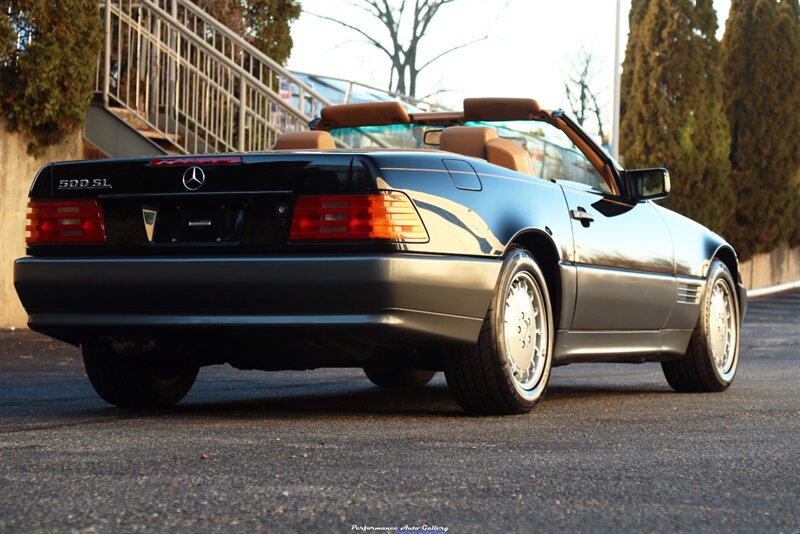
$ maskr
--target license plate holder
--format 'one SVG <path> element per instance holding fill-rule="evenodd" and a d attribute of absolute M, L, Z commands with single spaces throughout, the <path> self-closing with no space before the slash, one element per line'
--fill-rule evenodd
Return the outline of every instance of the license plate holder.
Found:
<path fill-rule="evenodd" d="M 155 213 L 152 243 L 156 244 L 177 245 L 189 244 L 193 245 L 202 244 L 239 244 L 244 224 L 244 208 L 240 205 L 216 204 L 206 205 L 178 205 L 159 208 Z"/>

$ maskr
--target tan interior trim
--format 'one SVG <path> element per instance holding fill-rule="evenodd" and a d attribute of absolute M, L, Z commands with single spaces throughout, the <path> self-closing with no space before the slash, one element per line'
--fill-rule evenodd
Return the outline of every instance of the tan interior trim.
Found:
<path fill-rule="evenodd" d="M 541 108 L 536 100 L 528 98 L 465 98 L 463 105 L 464 121 L 492 121 L 515 120 L 529 120 L 539 116 Z"/>
<path fill-rule="evenodd" d="M 328 130 L 336 128 L 354 127 L 395 124 L 410 124 L 410 118 L 407 112 L 400 102 L 391 101 L 389 102 L 375 102 L 327 106 L 321 110 L 321 119 L 314 129 L 323 130 Z"/>
<path fill-rule="evenodd" d="M 425 113 L 414 113 L 410 114 L 411 123 L 433 126 L 451 126 L 461 124 L 464 122 L 464 117 L 462 112 L 429 112 Z"/>
<path fill-rule="evenodd" d="M 327 131 L 297 131 L 293 132 L 287 132 L 278 137 L 272 150 L 287 150 L 310 149 L 332 150 L 336 148 L 333 137 Z"/>
<path fill-rule="evenodd" d="M 489 140 L 486 144 L 486 148 L 487 160 L 491 163 L 528 175 L 533 175 L 533 170 L 531 160 L 527 151 L 518 144 L 507 139 L 499 138 Z"/>
<path fill-rule="evenodd" d="M 440 150 L 454 153 L 471 157 L 486 159 L 486 146 L 487 142 L 498 137 L 497 133 L 493 128 L 487 127 L 455 126 L 444 129 L 441 135 L 440 146 Z"/>

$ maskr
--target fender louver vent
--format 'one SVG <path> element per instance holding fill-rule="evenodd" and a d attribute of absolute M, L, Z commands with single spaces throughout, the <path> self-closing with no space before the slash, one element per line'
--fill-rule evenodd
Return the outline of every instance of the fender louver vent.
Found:
<path fill-rule="evenodd" d="M 699 300 L 701 288 L 702 286 L 698 284 L 678 283 L 678 289 L 677 302 L 680 303 L 697 304 Z"/>

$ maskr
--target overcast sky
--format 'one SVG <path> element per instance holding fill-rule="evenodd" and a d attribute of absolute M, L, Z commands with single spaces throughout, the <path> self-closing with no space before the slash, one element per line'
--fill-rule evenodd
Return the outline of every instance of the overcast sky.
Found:
<path fill-rule="evenodd" d="M 616 0 L 511 0 L 505 8 L 506 0 L 461 0 L 442 8 L 421 45 L 421 59 L 430 58 L 454 45 L 479 38 L 489 31 L 490 38 L 455 52 L 434 64 L 420 74 L 417 95 L 422 96 L 442 90 L 449 90 L 432 98 L 452 107 L 459 107 L 464 96 L 523 96 L 536 98 L 545 108 L 569 108 L 563 85 L 566 67 L 581 44 L 594 55 L 597 69 L 596 86 L 604 90 L 602 97 L 610 111 L 613 94 L 614 32 Z M 366 43 L 362 37 L 331 22 L 314 17 L 311 13 L 335 16 L 368 32 L 379 34 L 380 24 L 341 0 L 301 0 L 304 12 L 292 28 L 294 47 L 288 66 L 293 70 L 350 79 L 382 88 L 388 87 L 389 59 Z M 627 39 L 630 0 L 622 0 L 621 55 Z M 730 0 L 714 0 L 720 27 L 719 38 L 729 10 Z"/>

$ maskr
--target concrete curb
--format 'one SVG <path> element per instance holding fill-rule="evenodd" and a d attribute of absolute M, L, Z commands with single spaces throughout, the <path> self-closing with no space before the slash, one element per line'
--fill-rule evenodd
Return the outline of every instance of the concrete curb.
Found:
<path fill-rule="evenodd" d="M 748 298 L 756 298 L 780 293 L 794 289 L 800 288 L 800 281 L 793 281 L 795 282 L 790 282 L 767 287 L 756 289 L 747 290 L 747 294 Z"/>

